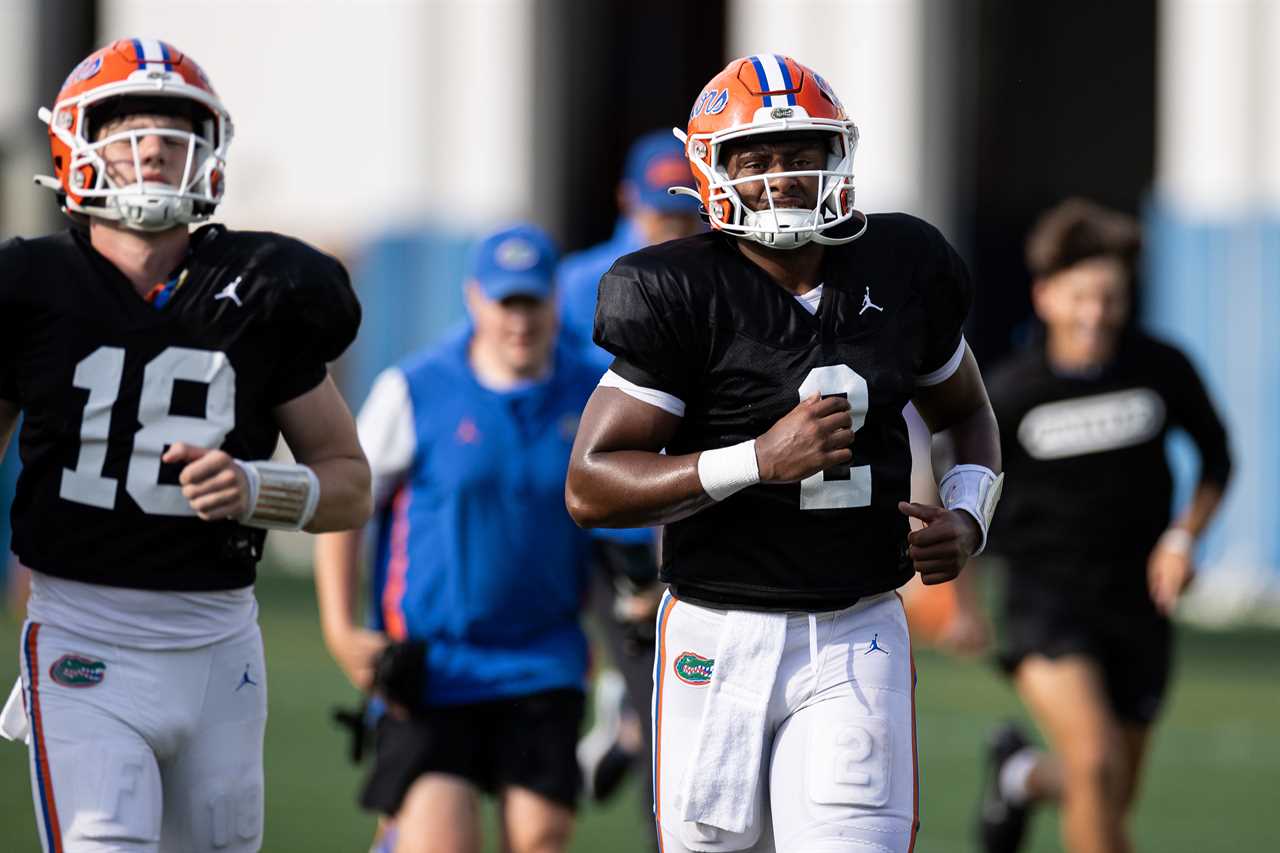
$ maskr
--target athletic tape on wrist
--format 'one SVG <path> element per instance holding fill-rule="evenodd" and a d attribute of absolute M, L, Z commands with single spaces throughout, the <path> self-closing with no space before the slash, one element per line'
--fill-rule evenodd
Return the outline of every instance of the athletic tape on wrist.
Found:
<path fill-rule="evenodd" d="M 237 521 L 247 526 L 268 529 L 299 530 L 309 523 L 316 511 L 320 495 L 320 486 L 317 476 L 309 467 L 295 463 L 247 462 L 236 460 L 236 464 L 245 473 L 248 483 L 248 509 Z"/>
<path fill-rule="evenodd" d="M 703 488 L 715 501 L 721 501 L 744 488 L 760 481 L 754 439 L 731 446 L 703 451 L 698 458 L 698 475 Z"/>
<path fill-rule="evenodd" d="M 1004 474 L 997 475 L 985 466 L 970 464 L 956 465 L 944 476 L 939 484 L 939 495 L 943 506 L 949 510 L 961 510 L 967 512 L 978 522 L 981 532 L 981 540 L 979 546 L 972 556 L 980 554 L 985 548 L 989 527 L 1003 487 Z"/>

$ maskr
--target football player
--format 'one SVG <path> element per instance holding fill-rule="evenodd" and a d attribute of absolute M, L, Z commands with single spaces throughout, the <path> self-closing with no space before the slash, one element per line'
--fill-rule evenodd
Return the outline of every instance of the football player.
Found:
<path fill-rule="evenodd" d="M 641 774 L 641 795 L 648 810 L 648 724 L 653 644 L 653 617 L 659 598 L 654 530 L 649 528 L 596 530 L 593 540 L 596 568 L 592 573 L 591 609 L 617 673 L 606 671 L 597 679 L 595 712 L 592 729 L 582 740 L 578 749 L 587 793 L 597 800 L 607 799 L 619 786 L 633 764 Z M 614 357 L 591 342 L 599 279 L 619 257 L 649 245 L 691 235 L 702 229 L 693 200 L 666 192 L 670 185 L 692 182 L 681 144 L 665 129 L 648 132 L 631 144 L 617 194 L 621 215 L 610 240 L 564 258 L 557 272 L 562 329 L 566 337 L 584 346 L 603 375 Z"/>
<path fill-rule="evenodd" d="M 236 232 L 215 224 L 188 230 L 211 215 L 223 196 L 231 120 L 202 70 L 191 58 L 163 41 L 120 40 L 92 54 L 72 71 L 51 109 L 39 111 L 49 130 L 55 177 L 38 179 L 54 190 L 76 226 L 63 233 L 0 244 L 0 453 L 22 412 L 22 469 L 13 510 L 15 552 L 32 570 L 31 595 L 20 646 L 23 721 L 6 716 L 8 734 L 28 739 L 37 830 L 45 851 L 257 851 L 262 841 L 266 678 L 253 584 L 267 528 L 333 530 L 361 525 L 370 513 L 369 470 L 357 440 L 354 421 L 325 368 L 355 337 L 361 312 L 341 263 L 300 242 L 277 234 Z M 282 433 L 297 462 L 268 462 Z"/>
<path fill-rule="evenodd" d="M 854 208 L 852 163 L 858 132 L 825 79 L 789 57 L 764 54 L 735 60 L 709 82 L 694 103 L 683 142 L 712 231 L 622 257 L 601 281 L 594 340 L 616 357 L 586 408 L 565 487 L 573 518 L 588 526 L 666 525 L 660 578 L 671 585 L 659 611 L 653 707 L 656 824 L 664 851 L 912 849 L 918 822 L 912 661 L 904 614 L 894 591 L 918 570 L 927 584 L 950 580 L 982 545 L 1000 485 L 997 431 L 976 362 L 960 333 L 972 296 L 965 265 L 933 226 L 903 214 L 865 216 Z M 961 463 L 941 478 L 941 507 L 907 504 L 910 457 L 902 410 L 910 400 L 933 431 L 949 430 Z M 912 515 L 927 525 L 908 535 Z"/>
<path fill-rule="evenodd" d="M 1125 824 L 1132 807 L 1152 727 L 1163 703 L 1171 668 L 1172 636 L 1169 616 L 1192 575 L 1194 545 L 1215 514 L 1229 478 L 1231 463 L 1226 432 L 1194 367 L 1178 349 L 1132 328 L 1130 318 L 1141 233 L 1135 219 L 1081 199 L 1070 199 L 1047 212 L 1027 237 L 1027 262 L 1033 276 L 1032 302 L 1047 334 L 994 373 L 989 387 L 1001 432 L 1003 459 L 1014 480 L 992 543 L 1009 564 L 1003 578 L 999 659 L 1050 745 L 1051 753 L 1034 748 L 1017 728 L 1007 724 L 995 733 L 990 744 L 988 776 L 980 822 L 983 849 L 992 853 L 1014 853 L 1020 845 L 1032 804 L 1061 802 L 1063 843 L 1069 851 L 1131 851 Z M 1176 518 L 1171 518 L 1172 477 L 1165 453 L 1165 435 L 1175 426 L 1187 431 L 1197 448 L 1202 466 L 1193 496 Z M 970 610 L 977 596 L 958 596 L 958 605 Z"/>
<path fill-rule="evenodd" d="M 496 796 L 503 848 L 516 853 L 551 853 L 568 847 L 580 781 L 575 750 L 584 711 L 587 642 L 578 618 L 587 592 L 589 537 L 568 516 L 561 496 L 578 416 L 601 374 L 577 347 L 557 346 L 554 276 L 557 254 L 549 236 L 527 225 L 490 233 L 471 252 L 464 292 L 470 319 L 446 340 L 389 368 L 379 375 L 359 415 L 359 434 L 374 473 L 374 490 L 382 522 L 373 574 L 377 581 L 375 629 L 363 629 L 355 619 L 361 531 L 319 536 L 316 548 L 316 581 L 326 645 L 353 684 L 391 709 L 376 721 L 374 763 L 361 796 L 362 805 L 394 820 L 395 835 L 382 835 L 378 843 L 399 853 L 478 853 L 482 848 L 481 795 Z"/>

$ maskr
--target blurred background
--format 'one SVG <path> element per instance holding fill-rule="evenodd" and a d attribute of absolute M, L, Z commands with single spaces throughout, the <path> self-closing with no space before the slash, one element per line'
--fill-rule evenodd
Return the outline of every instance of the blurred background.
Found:
<path fill-rule="evenodd" d="M 820 71 L 839 94 L 863 134 L 856 161 L 859 207 L 867 211 L 904 210 L 937 223 L 969 263 L 980 290 L 967 336 L 983 365 L 994 365 L 1032 333 L 1023 240 L 1036 214 L 1067 195 L 1084 195 L 1141 217 L 1148 230 L 1139 312 L 1147 325 L 1191 354 L 1229 426 L 1238 469 L 1223 511 L 1199 555 L 1203 573 L 1182 609 L 1181 670 L 1155 749 L 1137 824 L 1138 848 L 1168 851 L 1264 849 L 1277 843 L 1267 808 L 1280 781 L 1280 665 L 1280 515 L 1274 497 L 1280 467 L 1280 154 L 1280 3 L 1269 0 L 1148 0 L 1027 3 L 1014 0 L 646 0 L 96 0 L 0 0 L 0 239 L 65 227 L 51 195 L 30 182 L 50 167 L 44 127 L 35 118 L 79 59 L 116 37 L 164 38 L 203 65 L 236 123 L 227 197 L 216 218 L 232 227 L 289 232 L 344 258 L 367 311 L 361 338 L 334 371 L 354 408 L 378 371 L 462 317 L 461 268 L 468 242 L 481 231 L 521 218 L 544 226 L 570 251 L 608 238 L 617 217 L 615 188 L 629 141 L 654 127 L 682 126 L 701 86 L 733 56 L 783 52 Z M 305 562 L 308 544 L 272 534 L 277 543 L 260 587 L 274 693 L 269 731 L 267 850 L 361 850 L 372 824 L 351 805 L 358 772 L 344 763 L 344 742 L 328 721 L 329 707 L 354 698 L 320 644 Z M 999 716 L 1018 714 L 1012 693 L 983 662 L 956 662 L 924 650 L 921 654 L 922 851 L 969 850 L 983 732 Z M 35 850 L 23 750 L 0 748 L 0 848 Z M 587 808 L 575 850 L 639 850 L 644 827 L 626 795 L 608 809 Z M 0 468 L 0 554 L 7 553 L 7 501 L 17 469 L 16 446 Z M 1195 470 L 1189 450 L 1175 437 L 1169 449 L 1187 487 Z M 1033 850 L 1058 849 L 1049 816 L 1036 827 Z M 21 614 L 9 613 L 2 636 L 16 640 Z M 12 677 L 17 661 L 0 657 L 0 684 Z"/>

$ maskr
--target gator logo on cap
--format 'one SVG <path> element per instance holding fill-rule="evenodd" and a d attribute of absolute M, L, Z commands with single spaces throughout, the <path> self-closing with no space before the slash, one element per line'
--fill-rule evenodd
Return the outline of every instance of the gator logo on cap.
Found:
<path fill-rule="evenodd" d="M 61 657 L 52 664 L 49 671 L 50 676 L 54 682 L 63 686 L 75 688 L 84 688 L 96 686 L 102 682 L 105 676 L 105 662 L 88 659 L 74 654 L 69 654 Z"/>
<path fill-rule="evenodd" d="M 539 258 L 538 249 L 529 241 L 519 237 L 513 237 L 504 241 L 497 246 L 494 253 L 495 260 L 502 269 L 509 271 L 526 271 L 537 265 Z"/>
<path fill-rule="evenodd" d="M 699 686 L 707 684 L 711 681 L 715 660 L 703 657 L 693 652 L 685 651 L 676 658 L 673 669 L 676 675 L 680 680 L 686 683 Z"/>

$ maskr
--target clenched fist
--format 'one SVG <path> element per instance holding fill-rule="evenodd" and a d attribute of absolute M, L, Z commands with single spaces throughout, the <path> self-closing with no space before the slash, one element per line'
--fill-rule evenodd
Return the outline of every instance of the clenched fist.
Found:
<path fill-rule="evenodd" d="M 162 457 L 163 462 L 169 464 L 184 464 L 179 479 L 183 495 L 199 518 L 206 521 L 214 521 L 239 518 L 248 511 L 249 491 L 248 479 L 230 455 L 223 451 L 199 447 L 179 442 L 169 447 Z"/>
<path fill-rule="evenodd" d="M 844 397 L 834 396 L 823 399 L 818 393 L 802 401 L 754 443 L 761 483 L 794 483 L 824 470 L 849 463 L 852 458 L 851 444 L 853 440 L 852 419 L 849 402 Z"/>
<path fill-rule="evenodd" d="M 898 507 L 903 514 L 921 520 L 925 526 L 910 533 L 907 538 L 908 554 L 923 583 L 929 585 L 947 582 L 957 577 L 969 559 L 978 549 L 982 540 L 982 531 L 976 519 L 967 512 L 916 503 L 899 502 Z"/>

